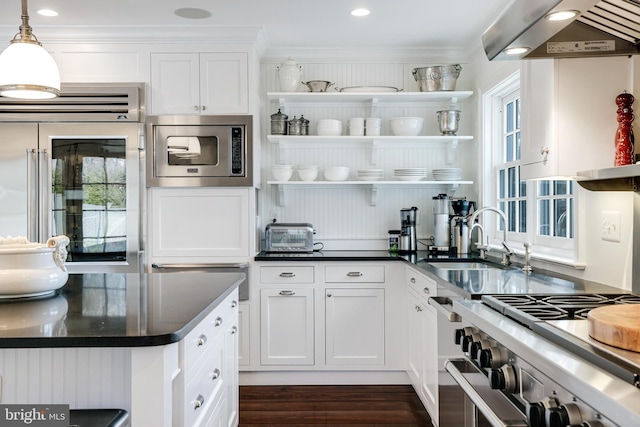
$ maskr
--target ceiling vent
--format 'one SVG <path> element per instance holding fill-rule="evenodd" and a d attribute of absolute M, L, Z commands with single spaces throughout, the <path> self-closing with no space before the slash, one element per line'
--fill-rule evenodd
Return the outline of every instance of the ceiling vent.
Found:
<path fill-rule="evenodd" d="M 55 98 L 42 100 L 28 100 L 0 97 L 0 122 L 144 122 L 144 83 L 117 83 L 111 84 L 89 83 L 62 83 L 60 96 Z"/>

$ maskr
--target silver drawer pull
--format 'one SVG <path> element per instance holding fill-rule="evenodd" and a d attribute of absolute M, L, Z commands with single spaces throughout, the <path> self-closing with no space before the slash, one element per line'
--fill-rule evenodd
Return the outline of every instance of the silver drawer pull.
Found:
<path fill-rule="evenodd" d="M 230 334 L 232 334 L 232 335 L 237 333 L 237 329 L 239 329 L 235 326 L 233 326 L 230 330 Z"/>
<path fill-rule="evenodd" d="M 410 280 L 410 282 L 415 284 L 416 282 L 416 280 L 413 276 Z"/>
<path fill-rule="evenodd" d="M 361 277 L 364 275 L 360 272 L 348 272 L 347 275 L 349 277 Z"/>
<path fill-rule="evenodd" d="M 231 305 L 230 303 L 231 308 L 235 308 L 237 305 L 238 304 L 237 301 L 233 300 L 232 299 Z"/>
<path fill-rule="evenodd" d="M 423 290 L 424 293 L 426 294 L 430 294 L 430 289 L 427 287 L 426 286 Z"/>
<path fill-rule="evenodd" d="M 215 380 L 220 377 L 221 372 L 220 371 L 217 367 L 211 374 L 211 379 L 214 380 Z"/>
<path fill-rule="evenodd" d="M 291 296 L 295 295 L 295 292 L 290 290 L 284 290 L 279 292 L 279 295 L 286 296 Z"/>
<path fill-rule="evenodd" d="M 224 320 L 220 317 L 217 317 L 214 322 L 214 326 L 217 327 L 222 325 L 223 321 Z"/>
<path fill-rule="evenodd" d="M 278 276 L 285 278 L 291 278 L 295 277 L 295 273 L 291 272 L 283 272 Z"/>
<path fill-rule="evenodd" d="M 193 403 L 194 409 L 195 410 L 203 406 L 204 402 L 204 398 L 203 396 L 199 394 Z"/>
<path fill-rule="evenodd" d="M 206 335 L 202 334 L 196 339 L 196 344 L 198 347 L 202 346 L 206 343 L 207 339 Z"/>

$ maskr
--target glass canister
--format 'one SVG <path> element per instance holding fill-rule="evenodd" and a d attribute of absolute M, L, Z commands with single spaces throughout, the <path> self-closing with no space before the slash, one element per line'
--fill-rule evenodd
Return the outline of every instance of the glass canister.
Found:
<path fill-rule="evenodd" d="M 294 116 L 294 118 L 288 121 L 288 134 L 291 135 L 301 135 L 301 128 L 302 123 L 300 119 L 296 118 L 296 116 Z"/>
<path fill-rule="evenodd" d="M 282 113 L 279 108 L 277 113 L 271 115 L 271 135 L 287 135 L 287 122 L 288 116 Z"/>
<path fill-rule="evenodd" d="M 401 232 L 400 230 L 389 230 L 388 233 L 388 250 L 391 252 L 398 252 L 399 248 Z"/>
<path fill-rule="evenodd" d="M 301 115 L 300 119 L 301 123 L 301 135 L 309 135 L 309 125 L 310 121 L 303 117 L 305 116 Z"/>

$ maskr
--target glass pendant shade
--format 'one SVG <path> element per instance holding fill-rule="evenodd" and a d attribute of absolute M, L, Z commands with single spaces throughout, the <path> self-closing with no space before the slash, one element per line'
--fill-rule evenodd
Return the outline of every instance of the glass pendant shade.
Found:
<path fill-rule="evenodd" d="M 56 63 L 50 54 L 43 48 L 38 40 L 32 33 L 31 28 L 28 23 L 27 0 L 22 0 L 22 24 L 19 32 L 0 56 L 0 96 L 25 99 L 46 99 L 60 96 L 60 75 Z"/>

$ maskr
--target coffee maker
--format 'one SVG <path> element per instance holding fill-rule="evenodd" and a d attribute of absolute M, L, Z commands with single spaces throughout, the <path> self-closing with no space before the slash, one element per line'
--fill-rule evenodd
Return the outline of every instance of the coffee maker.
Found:
<path fill-rule="evenodd" d="M 451 237 L 450 224 L 450 197 L 445 194 L 440 194 L 432 198 L 433 202 L 434 228 L 434 233 L 433 244 L 429 248 L 430 253 L 448 253 L 450 250 Z"/>
<path fill-rule="evenodd" d="M 454 212 L 450 219 L 452 234 L 452 247 L 454 247 L 457 255 L 460 256 L 467 255 L 471 252 L 471 248 L 469 232 L 469 220 L 472 209 L 475 210 L 476 201 L 467 201 L 466 197 L 461 199 L 451 199 L 451 205 Z"/>
<path fill-rule="evenodd" d="M 410 208 L 405 208 L 401 209 L 401 232 L 399 244 L 399 252 L 417 252 L 417 234 L 416 227 L 417 207 L 412 207 Z"/>

